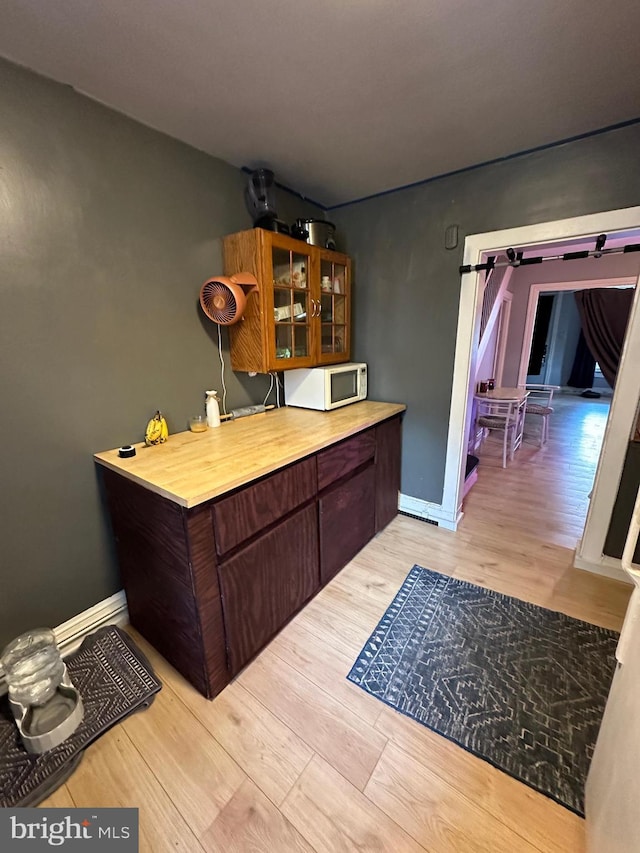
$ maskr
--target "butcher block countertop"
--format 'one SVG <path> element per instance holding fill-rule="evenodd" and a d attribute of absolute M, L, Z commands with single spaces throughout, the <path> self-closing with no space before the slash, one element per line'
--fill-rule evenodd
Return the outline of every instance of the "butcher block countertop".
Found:
<path fill-rule="evenodd" d="M 363 401 L 326 412 L 287 407 L 222 423 L 220 427 L 201 433 L 184 432 L 172 434 L 165 444 L 148 447 L 141 443 L 134 445 L 138 454 L 130 458 L 119 458 L 117 449 L 94 454 L 96 462 L 184 507 L 190 508 L 237 488 L 402 412 L 407 407 L 403 404 Z"/>

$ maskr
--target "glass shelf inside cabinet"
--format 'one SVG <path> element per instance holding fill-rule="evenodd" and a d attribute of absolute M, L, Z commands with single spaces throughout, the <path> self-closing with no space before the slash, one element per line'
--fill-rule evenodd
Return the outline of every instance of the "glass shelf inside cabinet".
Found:
<path fill-rule="evenodd" d="M 307 275 L 309 263 L 309 259 L 307 255 L 302 254 L 274 247 L 272 251 L 273 273 L 274 286 L 292 288 L 299 290 L 305 290 L 308 286 L 308 279 Z"/>
<path fill-rule="evenodd" d="M 328 354 L 339 354 L 346 353 L 347 298 L 346 287 L 346 266 L 322 258 L 321 263 L 321 292 L 320 296 L 321 308 L 320 312 L 321 322 L 321 352 Z"/>
<path fill-rule="evenodd" d="M 346 353 L 346 326 L 322 323 L 321 348 L 322 353 Z"/>
<path fill-rule="evenodd" d="M 275 329 L 275 359 L 288 359 L 309 356 L 309 337 L 308 333 L 310 297 L 309 293 L 307 272 L 309 268 L 309 256 L 276 247 L 272 248 L 273 280 L 273 305 Z"/>
<path fill-rule="evenodd" d="M 330 293 L 346 295 L 346 267 L 342 264 L 335 263 L 325 259 L 321 259 L 321 291 L 324 293 Z"/>

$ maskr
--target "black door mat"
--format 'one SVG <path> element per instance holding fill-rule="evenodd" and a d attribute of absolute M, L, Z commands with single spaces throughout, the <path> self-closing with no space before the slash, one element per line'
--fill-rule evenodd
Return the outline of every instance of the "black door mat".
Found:
<path fill-rule="evenodd" d="M 76 731 L 63 743 L 43 755 L 31 755 L 24 749 L 6 697 L 0 698 L 0 807 L 31 807 L 41 802 L 66 781 L 80 762 L 84 749 L 114 725 L 133 713 L 148 708 L 162 686 L 148 661 L 126 633 L 114 626 L 107 626 L 86 637 L 79 649 L 65 660 L 71 680 L 81 695 L 84 707 L 84 719 Z"/>
<path fill-rule="evenodd" d="M 556 612 L 414 565 L 347 677 L 373 696 L 582 816 L 584 812 L 584 785 L 616 664 L 615 651 L 619 634 Z"/>

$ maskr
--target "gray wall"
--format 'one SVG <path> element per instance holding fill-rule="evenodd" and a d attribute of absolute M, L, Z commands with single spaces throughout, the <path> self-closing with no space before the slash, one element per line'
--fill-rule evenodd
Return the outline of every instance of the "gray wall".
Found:
<path fill-rule="evenodd" d="M 252 226 L 242 198 L 246 177 L 237 169 L 138 124 L 64 87 L 0 60 L 0 354 L 3 454 L 1 544 L 0 644 L 22 631 L 40 624 L 54 626 L 119 590 L 120 584 L 92 458 L 94 452 L 140 440 L 148 417 L 161 407 L 173 432 L 185 429 L 188 416 L 202 409 L 204 389 L 221 386 L 216 326 L 202 317 L 198 305 L 199 287 L 208 276 L 221 273 L 221 235 Z M 230 406 L 262 401 L 268 385 L 264 376 L 253 379 L 226 371 Z M 287 193 L 280 198 L 280 218 L 318 215 L 318 210 Z"/>
<path fill-rule="evenodd" d="M 354 358 L 370 364 L 370 398 L 404 401 L 408 406 L 404 429 L 402 492 L 421 499 L 441 504 L 460 286 L 459 272 L 465 235 L 636 205 L 640 202 L 640 168 L 637 155 L 640 145 L 639 124 L 434 181 L 330 211 L 330 218 L 337 223 L 345 250 L 353 256 L 355 273 Z M 444 248 L 445 226 L 454 223 L 460 227 L 459 248 L 449 251 Z"/>

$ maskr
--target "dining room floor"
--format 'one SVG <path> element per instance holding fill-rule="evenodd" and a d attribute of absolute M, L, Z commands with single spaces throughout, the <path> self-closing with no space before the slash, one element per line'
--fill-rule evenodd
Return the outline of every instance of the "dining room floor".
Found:
<path fill-rule="evenodd" d="M 550 541 L 573 548 L 582 535 L 591 492 L 610 408 L 610 398 L 590 399 L 571 394 L 556 394 L 553 399 L 554 414 L 550 417 L 549 440 L 543 447 L 539 447 L 541 420 L 540 416 L 528 415 L 525 419 L 523 443 L 505 469 L 502 468 L 502 433 L 490 432 L 476 453 L 480 460 L 478 481 L 465 502 L 465 515 L 509 514 L 516 493 L 521 501 L 530 501 L 538 510 L 537 515 L 541 536 L 547 536 Z"/>

